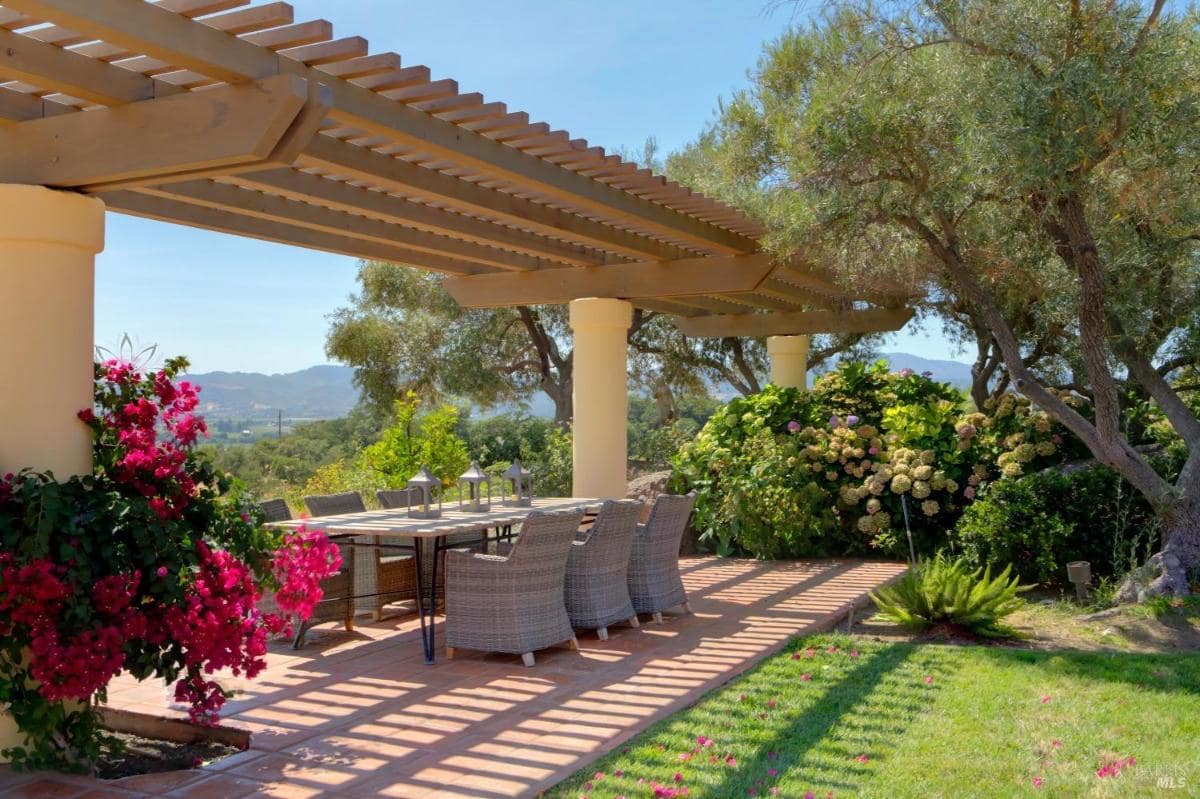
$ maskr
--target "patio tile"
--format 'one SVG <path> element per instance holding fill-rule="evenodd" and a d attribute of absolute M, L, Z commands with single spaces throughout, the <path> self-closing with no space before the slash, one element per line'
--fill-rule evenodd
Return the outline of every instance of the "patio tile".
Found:
<path fill-rule="evenodd" d="M 424 666 L 413 617 L 361 618 L 355 633 L 320 627 L 298 653 L 284 641 L 272 642 L 267 669 L 256 681 L 230 679 L 225 684 L 239 692 L 228 705 L 227 724 L 252 731 L 251 750 L 188 773 L 185 782 L 138 790 L 179 799 L 274 797 L 281 799 L 345 799 L 374 796 L 396 799 L 492 799 L 533 796 L 749 668 L 798 634 L 828 629 L 844 620 L 849 608 L 903 571 L 903 565 L 850 560 L 770 563 L 697 557 L 681 563 L 694 614 L 668 613 L 660 626 L 645 618 L 640 629 L 615 626 L 607 643 L 582 630 L 578 652 L 559 647 L 537 653 L 537 667 L 525 668 L 515 656 L 468 652 L 448 662 L 441 647 L 437 665 Z M 119 679 L 110 694 L 113 706 L 168 709 L 169 692 Z M 87 787 L 114 791 L 113 784 L 30 780 L 6 790 L 28 789 L 31 796 L 73 799 Z"/>

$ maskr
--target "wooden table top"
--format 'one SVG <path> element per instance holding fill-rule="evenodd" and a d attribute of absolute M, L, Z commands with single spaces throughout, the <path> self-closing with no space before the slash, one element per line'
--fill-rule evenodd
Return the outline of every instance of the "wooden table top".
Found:
<path fill-rule="evenodd" d="M 521 507 L 509 507 L 496 500 L 488 511 L 472 512 L 458 510 L 457 502 L 443 506 L 441 517 L 434 519 L 411 518 L 406 508 L 360 512 L 271 523 L 271 526 L 292 529 L 302 526 L 335 535 L 430 538 L 477 531 L 482 529 L 519 523 L 532 511 L 596 510 L 604 500 L 592 498 L 533 498 L 531 506 Z"/>

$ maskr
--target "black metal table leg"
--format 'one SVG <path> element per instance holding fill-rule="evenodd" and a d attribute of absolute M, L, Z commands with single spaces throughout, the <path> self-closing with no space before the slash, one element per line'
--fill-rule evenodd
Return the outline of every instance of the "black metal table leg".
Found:
<path fill-rule="evenodd" d="M 432 665 L 435 661 L 435 628 L 438 562 L 443 550 L 444 536 L 433 537 L 431 573 L 428 592 L 428 610 L 426 606 L 426 598 L 424 594 L 424 542 L 418 539 L 414 548 L 417 585 L 416 601 L 418 612 L 424 657 L 426 665 Z"/>

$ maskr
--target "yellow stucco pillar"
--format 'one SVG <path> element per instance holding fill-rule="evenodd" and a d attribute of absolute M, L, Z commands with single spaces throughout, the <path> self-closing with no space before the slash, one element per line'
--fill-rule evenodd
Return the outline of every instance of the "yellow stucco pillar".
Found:
<path fill-rule="evenodd" d="M 772 336 L 767 338 L 767 345 L 770 362 L 770 376 L 772 384 L 784 388 L 796 388 L 807 391 L 807 366 L 810 338 L 807 334 L 794 336 Z"/>
<path fill-rule="evenodd" d="M 28 467 L 52 471 L 59 479 L 92 471 L 90 431 L 75 417 L 78 411 L 92 406 L 94 256 L 104 248 L 104 204 L 98 199 L 37 186 L 0 184 L 0 375 L 6 376 L 0 395 L 0 474 Z"/>
<path fill-rule="evenodd" d="M 622 498 L 626 492 L 627 448 L 627 334 L 632 321 L 632 305 L 622 300 L 599 298 L 573 300 L 569 306 L 569 320 L 574 334 L 573 377 L 573 488 L 575 497 Z"/>
<path fill-rule="evenodd" d="M 91 434 L 75 414 L 92 404 L 92 321 L 96 254 L 104 248 L 104 204 L 97 199 L 41 187 L 0 184 L 0 374 L 5 377 L 0 382 L 0 475 L 27 467 L 51 471 L 61 480 L 75 474 L 91 474 Z M 0 706 L 0 750 L 21 743 L 16 723 Z"/>
<path fill-rule="evenodd" d="M 28 467 L 51 471 L 60 479 L 92 472 L 91 434 L 75 413 L 93 404 L 93 324 L 94 256 L 103 248 L 104 206 L 101 200 L 35 186 L 0 184 L 0 376 L 0 474 Z M 21 743 L 14 720 L 0 706 L 0 750 Z"/>

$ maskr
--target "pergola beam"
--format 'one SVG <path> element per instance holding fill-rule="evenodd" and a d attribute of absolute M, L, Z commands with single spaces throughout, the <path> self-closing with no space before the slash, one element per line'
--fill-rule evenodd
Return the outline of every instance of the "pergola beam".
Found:
<path fill-rule="evenodd" d="M 110 187 L 132 181 L 154 180 L 209 171 L 228 172 L 231 167 L 268 160 L 309 100 L 309 91 L 303 80 L 292 76 L 278 76 L 256 83 L 222 87 L 209 91 L 183 94 L 92 111 L 26 121 L 0 128 L 0 181 L 69 188 Z"/>
<path fill-rule="evenodd" d="M 136 216 L 174 223 L 354 257 L 409 265 L 454 274 L 475 274 L 489 269 L 478 264 L 373 241 L 335 234 L 280 222 L 273 222 L 231 212 L 132 191 L 115 191 L 104 195 L 106 206 L 111 210 Z"/>
<path fill-rule="evenodd" d="M 686 335 L 697 337 L 747 337 L 805 335 L 821 333 L 863 333 L 888 332 L 900 329 L 914 316 L 912 308 L 874 308 L 861 310 L 781 312 L 699 316 L 677 320 L 677 328 Z"/>
<path fill-rule="evenodd" d="M 751 255 L 699 257 L 669 261 L 638 262 L 598 267 L 566 268 L 521 274 L 494 274 L 449 278 L 443 286 L 460 305 L 471 308 L 502 307 L 531 304 L 560 304 L 583 298 L 646 299 L 680 297 L 718 292 L 723 293 L 751 292 L 760 284 L 772 267 L 769 255 L 760 253 Z"/>

